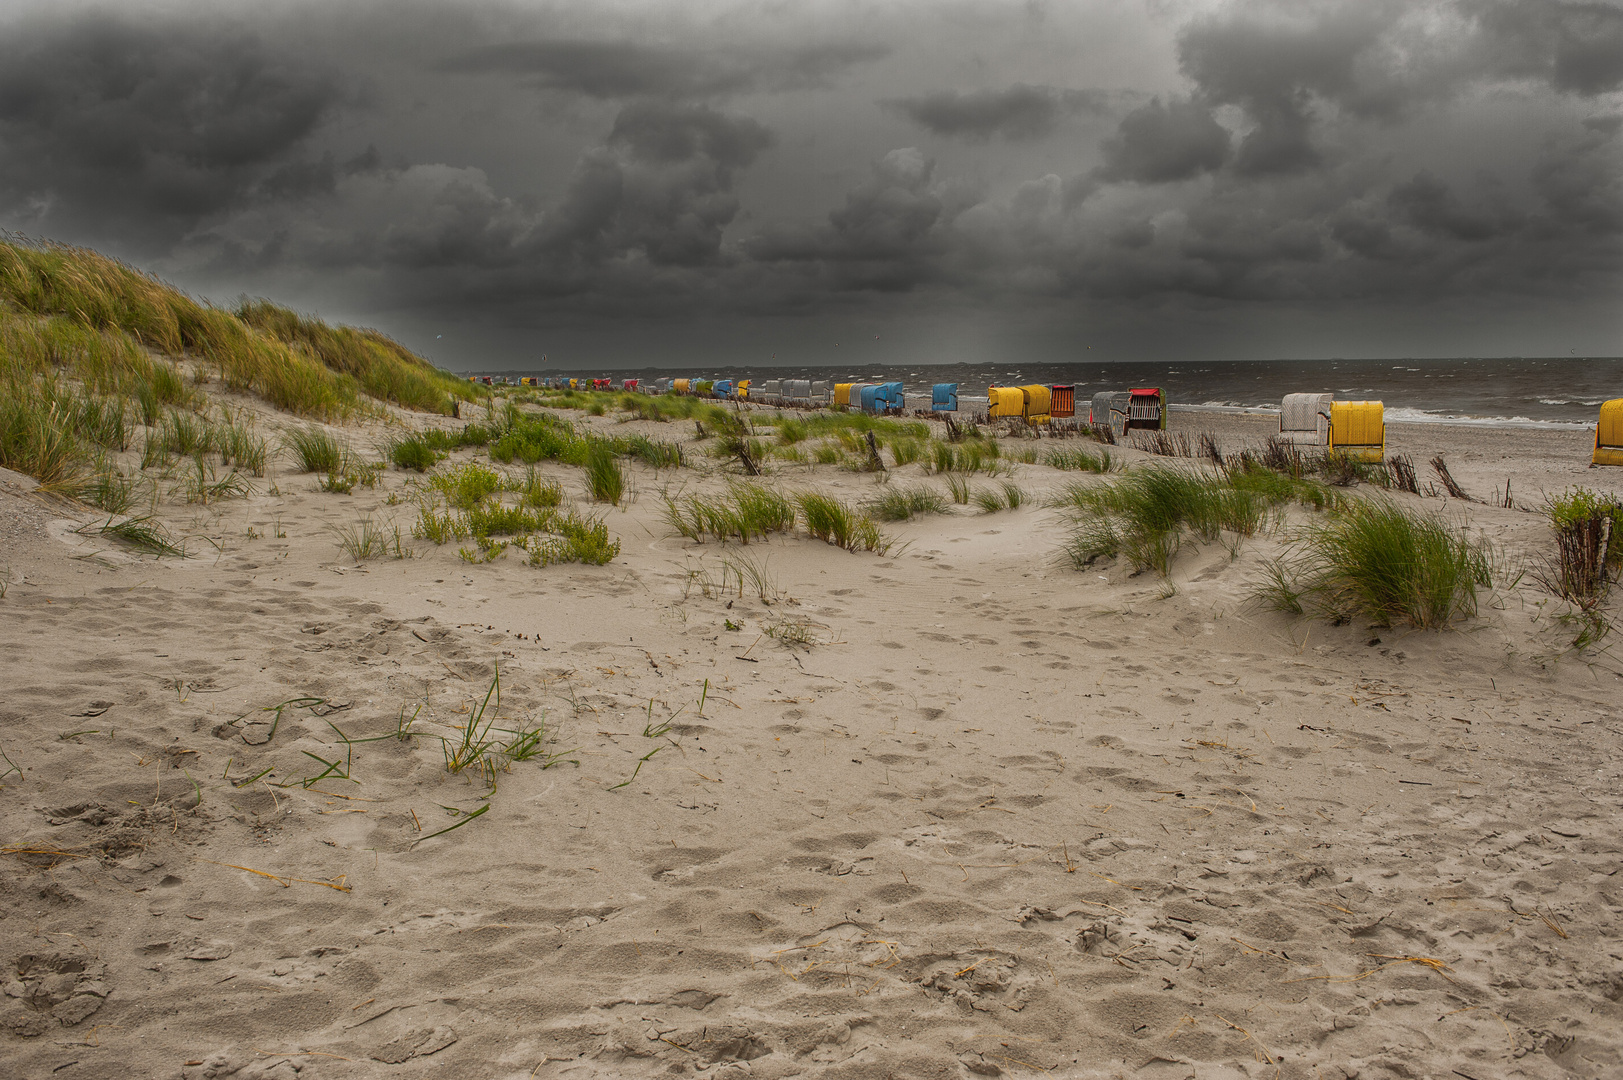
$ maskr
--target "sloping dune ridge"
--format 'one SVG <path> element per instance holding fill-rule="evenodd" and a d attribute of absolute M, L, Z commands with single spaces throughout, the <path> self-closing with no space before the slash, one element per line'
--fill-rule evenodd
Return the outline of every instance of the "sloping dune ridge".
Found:
<path fill-rule="evenodd" d="M 490 460 L 496 444 L 455 447 L 427 473 L 374 462 L 407 433 L 500 423 L 504 400 L 425 412 L 362 389 L 345 417 L 289 413 L 191 348 L 140 342 L 201 395 L 164 409 L 231 421 L 267 443 L 261 476 L 210 451 L 141 462 L 145 426 L 132 418 L 127 448 L 83 457 L 133 478 L 135 504 L 116 514 L 89 504 L 89 488 L 0 471 L 0 990 L 0 1072 L 17 1077 L 1157 1077 L 1605 1077 L 1623 1070 L 1619 665 L 1607 642 L 1579 651 L 1563 606 L 1524 571 L 1552 545 L 1539 498 L 1577 484 L 1617 493 L 1618 473 L 1589 469 L 1585 432 L 1391 426 L 1389 451 L 1423 461 L 1442 453 L 1471 501 L 1392 494 L 1402 505 L 1462 523 L 1494 553 L 1476 615 L 1437 631 L 1290 616 L 1256 602 L 1266 563 L 1317 513 L 1296 505 L 1253 538 L 1184 545 L 1166 578 L 1109 559 L 1079 569 L 1064 558 L 1065 519 L 1044 504 L 1076 475 L 1022 461 L 1005 438 L 1003 477 L 971 476 L 974 488 L 1018 484 L 1022 505 L 985 514 L 972 502 L 883 527 L 889 548 L 851 553 L 795 530 L 741 546 L 673 536 L 665 497 L 722 496 L 740 477 L 693 425 L 507 398 L 524 418 L 554 411 L 582 433 L 678 444 L 687 464 L 658 470 L 627 456 L 620 504 L 592 502 L 582 468 L 544 457 L 534 475 L 621 544 L 608 562 L 533 565 L 523 550 L 413 536 L 438 474 L 471 460 L 528 485 L 524 463 Z M 864 504 L 896 485 L 949 489 L 919 462 L 875 474 L 772 458 L 762 484 Z M 1267 439 L 1265 419 L 1177 413 L 1173 425 L 1234 447 Z M 287 437 L 317 431 L 348 447 L 350 476 L 301 471 Z M 129 519 L 160 530 L 186 557 L 149 555 L 101 526 Z M 1142 469 L 1165 459 L 1122 445 L 1116 461 Z M 356 558 L 363 521 L 387 539 Z M 1509 480 L 1511 508 L 1488 498 Z"/>

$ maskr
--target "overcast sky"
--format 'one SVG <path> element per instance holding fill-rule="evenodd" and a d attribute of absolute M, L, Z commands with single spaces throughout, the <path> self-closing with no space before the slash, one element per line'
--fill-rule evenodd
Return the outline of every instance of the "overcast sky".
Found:
<path fill-rule="evenodd" d="M 126 3 L 9 3 L 0 14 L 0 227 L 116 253 L 210 299 L 259 294 L 339 320 L 377 326 L 450 367 L 694 364 L 1008 362 L 1366 356 L 1623 354 L 1623 5 L 1599 0 L 1377 0 L 681 3 L 620 2 Z"/>

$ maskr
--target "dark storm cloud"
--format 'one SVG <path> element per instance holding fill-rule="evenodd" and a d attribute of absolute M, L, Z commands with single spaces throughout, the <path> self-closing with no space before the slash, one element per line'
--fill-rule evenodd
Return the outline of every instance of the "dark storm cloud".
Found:
<path fill-rule="evenodd" d="M 1280 17 L 1276 14 L 1246 9 L 1196 21 L 1178 36 L 1179 64 L 1209 104 L 1241 106 L 1257 126 L 1241 140 L 1235 164 L 1240 173 L 1254 175 L 1296 171 L 1318 164 L 1321 155 L 1310 139 L 1314 98 L 1335 98 L 1367 111 L 1381 111 L 1386 104 L 1381 96 L 1362 92 L 1355 70 L 1356 60 L 1380 38 L 1383 4 L 1371 3 L 1366 10 L 1350 5 L 1336 9 L 1306 8 L 1320 17 Z"/>
<path fill-rule="evenodd" d="M 1455 240 L 1473 243 L 1485 241 L 1515 230 L 1521 225 L 1515 215 L 1494 213 L 1489 209 L 1468 207 L 1452 188 L 1429 172 L 1422 171 L 1409 180 L 1395 186 L 1387 199 L 1398 216 L 1421 232 Z"/>
<path fill-rule="evenodd" d="M 557 199 L 542 207 L 501 194 L 480 169 L 427 164 L 381 169 L 369 154 L 336 169 L 330 198 L 266 209 L 243 224 L 228 222 L 193 241 L 220 272 L 307 266 L 334 273 L 358 270 L 379 273 L 390 295 L 420 308 L 447 311 L 527 308 L 560 297 L 589 297 L 595 309 L 653 311 L 668 308 L 667 296 L 705 291 L 707 279 L 737 261 L 723 249 L 723 232 L 739 212 L 736 180 L 773 141 L 770 132 L 754 120 L 690 104 L 638 100 L 623 107 L 602 142 L 583 151 Z"/>
<path fill-rule="evenodd" d="M 1215 120 L 1209 107 L 1191 101 L 1175 99 L 1165 106 L 1157 99 L 1122 118 L 1116 136 L 1105 144 L 1106 163 L 1099 174 L 1105 180 L 1159 183 L 1182 180 L 1220 168 L 1230 155 L 1230 133 Z"/>
<path fill-rule="evenodd" d="M 844 204 L 831 212 L 822 226 L 771 229 L 746 244 L 746 253 L 759 263 L 820 270 L 832 287 L 843 290 L 904 291 L 939 275 L 939 261 L 951 240 L 940 232 L 949 217 L 948 203 L 933 183 L 934 163 L 914 148 L 894 150 L 873 165 L 868 180 L 846 194 Z"/>
<path fill-rule="evenodd" d="M 332 71 L 268 49 L 252 31 L 206 26 L 207 20 L 165 25 L 128 22 L 105 12 L 64 21 L 15 24 L 0 45 L 0 196 L 12 206 L 32 202 L 49 207 L 39 225 L 50 229 L 83 223 L 161 238 L 183 232 L 201 218 L 239 202 L 271 171 L 277 194 L 329 188 L 330 163 L 296 163 L 301 144 L 343 99 L 342 82 Z"/>
<path fill-rule="evenodd" d="M 595 260 L 639 251 L 654 265 L 695 267 L 719 259 L 722 229 L 734 219 L 740 206 L 733 187 L 736 176 L 772 143 L 769 131 L 751 119 L 726 116 L 709 108 L 646 102 L 630 104 L 620 113 L 605 145 L 583 157 L 560 208 L 549 216 L 542 230 L 541 247 L 550 250 L 568 249 L 579 259 Z"/>
<path fill-rule="evenodd" d="M 1556 0 L 1485 0 L 1469 5 L 1482 27 L 1484 55 L 1503 73 L 1547 80 L 1556 89 L 1590 96 L 1616 90 L 1623 84 L 1623 10 L 1611 4 L 1588 2 L 1573 3 Z"/>
<path fill-rule="evenodd" d="M 882 103 L 887 107 L 898 111 L 936 135 L 984 142 L 995 136 L 1010 140 L 1030 140 L 1049 136 L 1065 113 L 1081 110 L 1099 111 L 1105 106 L 1105 95 L 1096 91 L 1062 90 L 1050 87 L 1018 83 L 1003 89 L 962 92 L 942 91 L 917 97 L 893 99 Z"/>
<path fill-rule="evenodd" d="M 753 52 L 642 44 L 629 41 L 546 40 L 482 46 L 459 54 L 440 65 L 444 71 L 479 74 L 501 72 L 521 75 L 533 86 L 607 99 L 657 95 L 682 98 L 710 97 L 752 90 L 786 90 L 821 85 L 848 67 L 881 59 L 890 51 L 880 44 L 826 43 L 785 49 L 769 48 Z"/>
<path fill-rule="evenodd" d="M 1176 24 L 1145 18 L 1133 33 L 1106 40 L 1054 17 L 1037 46 L 985 0 L 954 8 L 961 18 L 926 21 L 938 7 L 729 8 L 725 18 L 668 14 L 666 8 L 477 0 L 449 16 L 442 5 L 408 0 L 374 7 L 150 10 L 144 14 L 0 16 L 0 225 L 144 254 L 193 287 L 274 291 L 278 284 L 369 311 L 515 327 L 570 321 L 588 334 L 644 323 L 652 340 L 685 319 L 784 315 L 828 320 L 905 310 L 986 321 L 1072 317 L 1092 304 L 1140 314 L 1185 302 L 1239 321 L 1342 305 L 1563 297 L 1602 307 L 1623 279 L 1623 121 L 1614 115 L 1623 85 L 1623 6 L 1550 0 L 1234 0 Z M 896 149 L 891 113 L 954 145 Z M 1107 92 L 1059 89 L 1093 82 L 1104 69 L 1133 84 Z M 1074 18 L 1115 17 L 1132 5 L 1075 5 Z M 1095 40 L 1123 41 L 1130 55 L 1101 57 Z M 1115 121 L 1102 138 L 1083 114 Z"/>
<path fill-rule="evenodd" d="M 1623 126 L 1623 116 L 1586 119 L 1582 132 L 1565 140 L 1553 140 L 1531 170 L 1532 185 L 1547 209 L 1551 222 L 1560 229 L 1573 230 L 1592 241 L 1614 237 L 1623 232 L 1623 171 L 1618 152 L 1618 135 Z"/>

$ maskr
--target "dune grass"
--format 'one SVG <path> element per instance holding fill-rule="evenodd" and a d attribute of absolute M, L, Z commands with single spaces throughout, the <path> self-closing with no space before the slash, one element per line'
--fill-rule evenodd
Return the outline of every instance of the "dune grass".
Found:
<path fill-rule="evenodd" d="M 802 492 L 794 497 L 807 532 L 818 539 L 851 552 L 872 551 L 884 556 L 890 549 L 892 541 L 882 533 L 872 519 L 838 498 L 814 492 Z"/>
<path fill-rule="evenodd" d="M 289 351 L 316 359 L 327 369 L 352 377 L 366 395 L 419 411 L 451 415 L 456 400 L 476 401 L 478 392 L 464 380 L 432 366 L 395 341 L 374 330 L 330 325 L 262 299 L 242 302 L 233 313 L 241 323 L 288 347 Z"/>
<path fill-rule="evenodd" d="M 958 443 L 930 440 L 927 454 L 921 449 L 921 456 L 929 468 L 938 473 L 964 472 L 969 473 L 983 471 L 994 475 L 1000 466 L 1001 448 L 995 439 L 973 439 Z"/>
<path fill-rule="evenodd" d="M 398 559 L 409 558 L 412 552 L 403 545 L 399 527 L 395 526 L 384 526 L 368 516 L 363 516 L 351 525 L 333 525 L 332 530 L 340 548 L 357 563 L 377 558 L 392 557 Z"/>
<path fill-rule="evenodd" d="M 1102 448 L 1096 453 L 1081 447 L 1064 447 L 1049 450 L 1041 459 L 1043 464 L 1056 469 L 1074 471 L 1081 471 L 1102 474 L 1112 472 L 1120 467 L 1120 462 L 1112 456 L 1108 448 Z"/>
<path fill-rule="evenodd" d="M 186 557 L 184 548 L 172 540 L 161 526 L 150 515 L 124 518 L 116 521 L 111 518 L 95 528 L 100 535 L 114 537 L 143 552 L 160 556 Z"/>
<path fill-rule="evenodd" d="M 315 425 L 291 429 L 283 435 L 282 446 L 292 457 L 301 472 L 335 474 L 342 472 L 348 460 L 348 448 L 329 432 Z M 173 432 L 165 447 L 175 453 L 188 453 L 177 445 L 177 435 L 184 430 L 184 425 L 176 425 L 168 429 Z"/>
<path fill-rule="evenodd" d="M 1293 501 L 1323 509 L 1336 501 L 1323 485 L 1309 480 L 1297 480 L 1264 470 L 1231 472 L 1158 464 L 1129 472 L 1113 483 L 1073 482 L 1049 503 L 1067 514 L 1070 530 L 1064 551 L 1078 569 L 1101 558 L 1124 556 L 1136 571 L 1153 570 L 1165 577 L 1177 552 L 1190 541 L 1212 542 L 1228 534 L 1231 552 L 1236 551 L 1241 540 L 1260 531 L 1271 509 Z"/>
<path fill-rule="evenodd" d="M 997 488 L 990 487 L 974 489 L 969 499 L 984 513 L 995 513 L 1004 509 L 1016 509 L 1028 499 L 1025 491 L 1016 483 L 1005 481 Z"/>
<path fill-rule="evenodd" d="M 619 556 L 620 542 L 611 538 L 603 521 L 564 506 L 562 485 L 537 474 L 533 468 L 522 478 L 509 478 L 479 462 L 465 462 L 430 475 L 411 533 L 439 545 L 472 538 L 477 549 L 462 552 L 469 562 L 488 562 L 503 555 L 510 546 L 526 552 L 530 565 L 543 566 L 565 562 L 603 565 Z M 517 505 L 504 502 L 502 492 L 517 494 Z"/>
<path fill-rule="evenodd" d="M 675 533 L 701 543 L 707 536 L 723 542 L 734 540 L 742 544 L 766 539 L 774 532 L 792 532 L 796 522 L 794 504 L 782 494 L 762 484 L 735 481 L 725 495 L 711 497 L 696 495 L 665 499 L 665 518 Z"/>
<path fill-rule="evenodd" d="M 445 451 L 437 448 L 423 433 L 414 433 L 391 439 L 382 447 L 384 456 L 398 468 L 424 472 L 432 468 L 443 458 Z"/>
<path fill-rule="evenodd" d="M 593 500 L 618 505 L 625 492 L 625 475 L 613 447 L 603 440 L 594 439 L 589 443 L 585 464 L 586 486 Z"/>
<path fill-rule="evenodd" d="M 164 438 L 173 453 L 219 452 L 226 463 L 259 476 L 264 470 L 264 445 L 239 420 L 218 425 L 188 415 L 206 408 L 203 392 L 176 363 L 185 358 L 215 372 L 228 388 L 255 393 L 282 410 L 317 419 L 341 419 L 357 411 L 375 411 L 373 397 L 412 408 L 451 413 L 458 399 L 471 399 L 474 388 L 373 332 L 330 326 L 258 300 L 231 312 L 195 300 L 144 273 L 90 250 L 9 237 L 0 239 L 0 464 L 26 472 L 66 495 L 81 490 L 96 470 L 96 449 L 124 450 L 136 438 L 135 426 L 170 427 Z M 167 463 L 163 453 L 146 437 L 146 463 Z"/>
<path fill-rule="evenodd" d="M 1477 590 L 1491 585 L 1490 560 L 1487 547 L 1439 515 L 1409 511 L 1382 496 L 1348 501 L 1339 512 L 1314 525 L 1295 541 L 1295 553 L 1272 563 L 1257 595 L 1276 609 L 1298 615 L 1310 610 L 1339 624 L 1361 616 L 1380 626 L 1401 624 L 1434 629 L 1477 614 Z"/>
<path fill-rule="evenodd" d="M 881 521 L 895 522 L 908 520 L 917 515 L 951 513 L 951 502 L 938 491 L 927 486 L 920 485 L 909 488 L 889 488 L 869 504 L 868 511 L 871 516 Z"/>
<path fill-rule="evenodd" d="M 110 514 L 119 515 L 127 513 L 135 503 L 138 489 L 137 477 L 127 475 L 111 465 L 104 465 L 79 496 L 84 501 Z"/>

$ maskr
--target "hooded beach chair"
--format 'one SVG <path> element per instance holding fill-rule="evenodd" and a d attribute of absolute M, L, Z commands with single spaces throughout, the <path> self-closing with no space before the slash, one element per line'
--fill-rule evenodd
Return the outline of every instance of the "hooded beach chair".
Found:
<path fill-rule="evenodd" d="M 1017 387 L 994 387 L 988 387 L 988 419 L 993 420 L 1011 417 L 1023 417 L 1025 413 L 1025 394 Z"/>
<path fill-rule="evenodd" d="M 1329 444 L 1332 404 L 1332 394 L 1296 393 L 1283 396 L 1280 415 L 1280 437 L 1283 441 L 1298 445 L 1325 446 Z"/>
<path fill-rule="evenodd" d="M 1051 393 L 1049 415 L 1054 418 L 1072 418 L 1075 414 L 1075 408 L 1074 385 L 1054 385 L 1049 387 Z"/>
<path fill-rule="evenodd" d="M 1333 451 L 1356 461 L 1381 462 L 1385 455 L 1384 404 L 1380 401 L 1332 401 L 1329 430 L 1329 445 Z"/>
<path fill-rule="evenodd" d="M 1126 429 L 1127 413 L 1129 396 L 1122 392 L 1099 392 L 1094 395 L 1090 403 L 1089 422 L 1092 426 L 1109 429 L 1119 437 Z"/>
<path fill-rule="evenodd" d="M 1024 397 L 1023 414 L 1028 424 L 1036 426 L 1049 424 L 1052 392 L 1048 385 L 1030 384 L 1018 388 Z"/>
<path fill-rule="evenodd" d="M 1165 392 L 1160 388 L 1138 388 L 1130 390 L 1126 423 L 1127 429 L 1165 430 L 1167 425 L 1167 414 Z"/>
<path fill-rule="evenodd" d="M 850 393 L 853 383 L 835 383 L 833 391 L 832 404 L 836 406 L 850 406 Z"/>
<path fill-rule="evenodd" d="M 903 383 L 899 381 L 892 381 L 876 385 L 876 394 L 877 412 L 888 414 L 899 414 L 904 410 L 905 398 Z"/>
<path fill-rule="evenodd" d="M 826 381 L 814 380 L 809 382 L 807 404 L 813 406 L 826 405 L 831 402 L 831 395 L 830 384 Z"/>
<path fill-rule="evenodd" d="M 937 383 L 932 388 L 932 412 L 958 412 L 958 383 Z"/>
<path fill-rule="evenodd" d="M 1591 465 L 1623 465 L 1623 399 L 1612 399 L 1601 404 L 1596 431 L 1596 439 Z"/>

